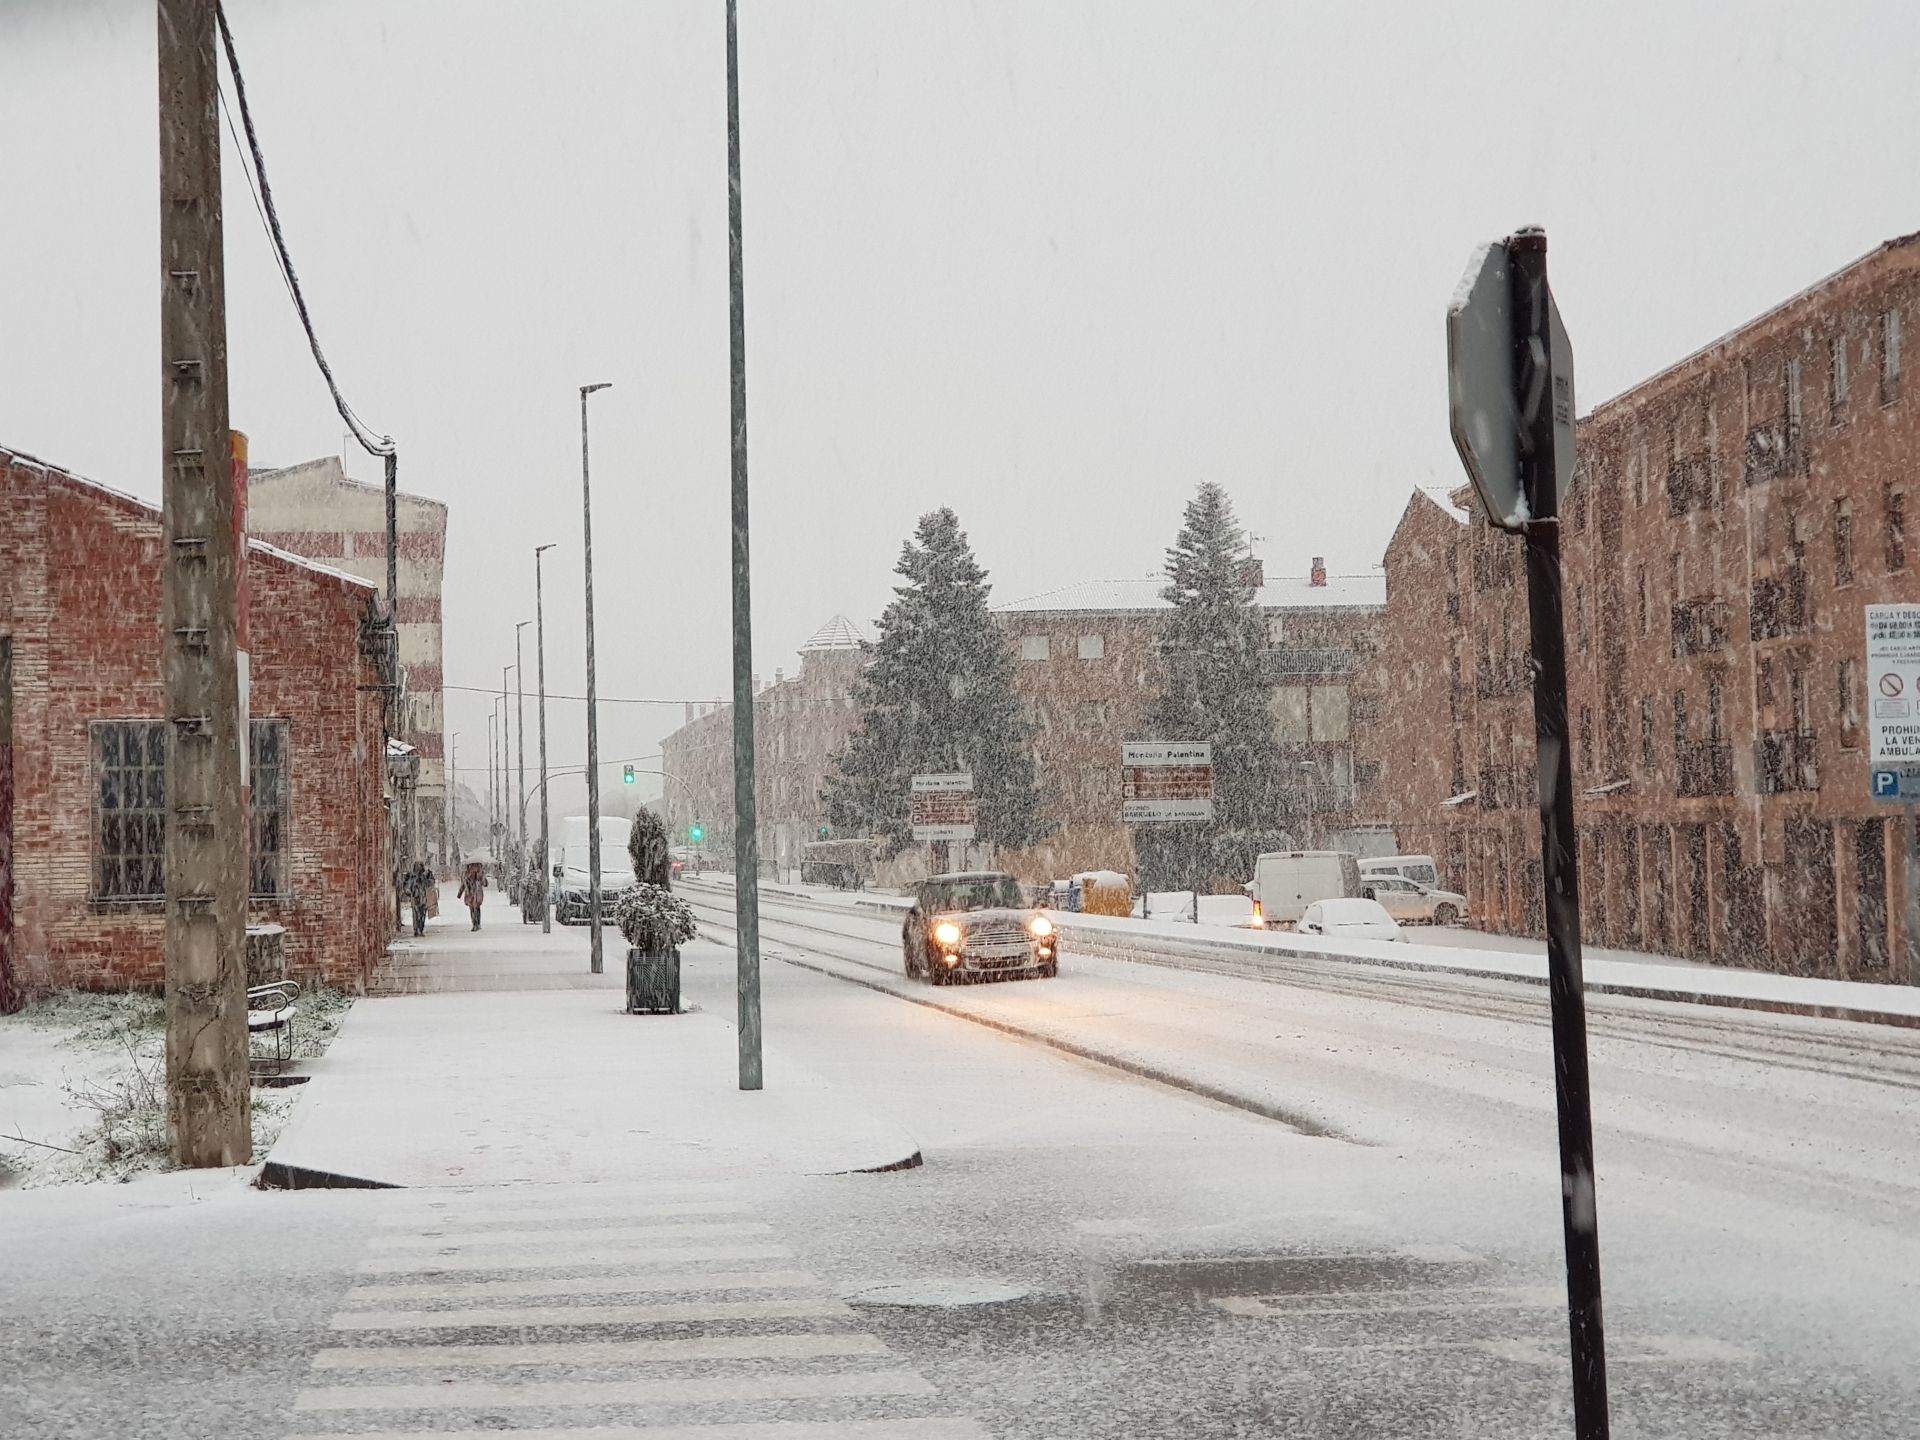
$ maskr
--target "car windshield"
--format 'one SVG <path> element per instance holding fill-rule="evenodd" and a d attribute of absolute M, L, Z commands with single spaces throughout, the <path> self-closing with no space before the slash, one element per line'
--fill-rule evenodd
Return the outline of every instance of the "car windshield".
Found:
<path fill-rule="evenodd" d="M 929 909 L 936 911 L 967 911 L 994 908 L 1018 908 L 1024 903 L 1019 883 L 1012 876 L 983 876 L 975 878 L 939 882 L 928 887 L 925 903 Z"/>

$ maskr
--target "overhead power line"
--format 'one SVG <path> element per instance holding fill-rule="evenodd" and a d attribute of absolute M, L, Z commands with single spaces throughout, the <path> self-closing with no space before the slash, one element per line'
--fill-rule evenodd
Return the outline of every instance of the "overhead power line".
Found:
<path fill-rule="evenodd" d="M 730 702 L 713 697 L 687 698 L 631 698 L 600 695 L 596 697 L 596 704 L 613 704 L 679 706 L 688 704 L 711 705 L 723 705 Z M 443 684 L 442 690 L 467 692 L 497 697 L 502 693 L 499 686 L 485 687 L 465 685 Z M 586 696 L 556 693 L 550 690 L 546 695 L 547 700 L 585 701 Z"/>
<path fill-rule="evenodd" d="M 375 436 L 344 399 L 319 342 L 301 287 L 287 248 L 268 179 L 263 154 L 248 103 L 244 81 L 224 6 L 216 5 L 216 15 L 257 185 L 256 204 L 262 209 L 269 236 L 313 356 L 326 383 L 339 414 L 367 453 L 382 457 L 394 454 L 396 445 L 390 436 Z"/>

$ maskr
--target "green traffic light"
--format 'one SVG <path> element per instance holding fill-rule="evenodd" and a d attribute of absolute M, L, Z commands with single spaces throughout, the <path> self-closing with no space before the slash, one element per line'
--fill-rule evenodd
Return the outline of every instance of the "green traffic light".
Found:
<path fill-rule="evenodd" d="M 698 824 L 689 827 L 689 839 L 693 842 L 701 842 L 704 838 L 704 827 Z"/>
<path fill-rule="evenodd" d="M 631 765 L 624 766 L 623 783 L 630 785 L 635 783 L 635 768 Z"/>

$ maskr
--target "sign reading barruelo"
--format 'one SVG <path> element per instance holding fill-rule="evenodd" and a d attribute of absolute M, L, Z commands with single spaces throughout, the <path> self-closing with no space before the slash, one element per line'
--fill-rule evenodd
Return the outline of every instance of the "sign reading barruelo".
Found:
<path fill-rule="evenodd" d="M 1212 761 L 1210 741 L 1137 741 L 1123 743 L 1122 770 L 1122 820 L 1129 824 L 1181 821 L 1210 821 L 1213 817 Z"/>
<path fill-rule="evenodd" d="M 959 841 L 973 842 L 976 832 L 976 811 L 973 776 L 969 771 L 913 775 L 910 790 L 910 820 L 913 840 L 917 842 Z"/>

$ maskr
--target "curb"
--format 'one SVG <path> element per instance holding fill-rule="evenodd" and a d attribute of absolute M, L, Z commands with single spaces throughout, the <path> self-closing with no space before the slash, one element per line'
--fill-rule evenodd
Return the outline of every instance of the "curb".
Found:
<path fill-rule="evenodd" d="M 253 1183 L 254 1188 L 265 1190 L 352 1189 L 378 1190 L 408 1188 L 399 1184 L 362 1178 L 280 1162 L 268 1159 Z"/>

